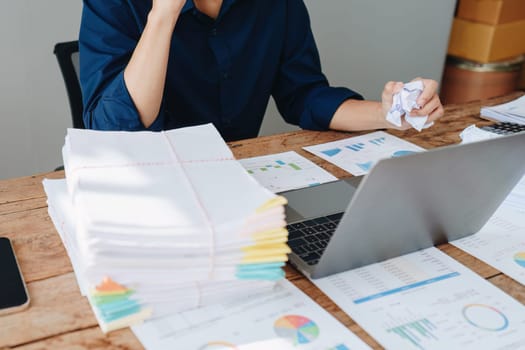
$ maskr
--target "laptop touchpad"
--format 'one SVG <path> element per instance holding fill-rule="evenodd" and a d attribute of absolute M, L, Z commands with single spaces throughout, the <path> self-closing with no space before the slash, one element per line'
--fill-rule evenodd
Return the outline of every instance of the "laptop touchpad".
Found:
<path fill-rule="evenodd" d="M 286 208 L 287 222 L 291 223 L 309 218 L 313 218 L 328 215 L 345 211 L 357 187 L 349 181 L 341 180 L 316 186 L 280 193 L 289 200 Z"/>

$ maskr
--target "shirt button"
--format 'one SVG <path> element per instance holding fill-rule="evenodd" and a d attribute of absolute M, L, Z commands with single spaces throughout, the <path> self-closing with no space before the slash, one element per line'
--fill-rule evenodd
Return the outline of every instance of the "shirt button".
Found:
<path fill-rule="evenodd" d="M 223 72 L 222 78 L 224 79 L 222 80 L 225 80 L 229 78 L 229 74 L 227 72 Z"/>
<path fill-rule="evenodd" d="M 210 35 L 212 36 L 216 36 L 217 34 L 217 30 L 218 29 L 214 28 L 210 31 Z"/>

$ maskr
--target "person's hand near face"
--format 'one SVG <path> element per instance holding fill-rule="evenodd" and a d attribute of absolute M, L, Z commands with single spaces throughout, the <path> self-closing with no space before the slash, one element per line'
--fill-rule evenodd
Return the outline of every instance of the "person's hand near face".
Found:
<path fill-rule="evenodd" d="M 186 0 L 153 0 L 152 7 L 149 13 L 147 22 L 140 39 L 124 72 L 124 81 L 137 110 L 142 123 L 147 129 L 154 123 L 159 113 L 165 84 L 169 53 L 174 28 Z"/>

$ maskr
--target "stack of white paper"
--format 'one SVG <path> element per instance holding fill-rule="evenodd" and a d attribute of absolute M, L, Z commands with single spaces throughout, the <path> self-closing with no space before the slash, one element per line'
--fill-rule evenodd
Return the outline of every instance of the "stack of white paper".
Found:
<path fill-rule="evenodd" d="M 83 291 L 88 295 L 103 329 L 107 330 L 129 325 L 128 321 L 149 317 L 148 305 L 157 313 L 173 312 L 223 300 L 250 290 L 268 287 L 284 276 L 282 268 L 289 252 L 284 211 L 285 200 L 267 190 L 250 177 L 238 162 L 213 126 L 211 124 L 158 133 L 144 132 L 103 132 L 69 129 L 63 151 L 67 188 L 64 202 L 59 199 L 60 187 L 45 183 L 51 215 L 73 262 Z"/>
<path fill-rule="evenodd" d="M 481 116 L 485 117 L 489 119 L 501 122 L 510 122 L 525 125 L 525 95 L 519 98 L 504 104 L 488 107 L 481 107 Z"/>

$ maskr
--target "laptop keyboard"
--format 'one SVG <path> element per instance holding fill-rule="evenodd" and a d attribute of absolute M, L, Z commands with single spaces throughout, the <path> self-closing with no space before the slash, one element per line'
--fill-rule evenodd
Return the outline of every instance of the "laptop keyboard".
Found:
<path fill-rule="evenodd" d="M 309 265 L 314 265 L 318 263 L 320 258 L 336 228 L 343 214 L 344 213 L 339 213 L 286 225 L 289 233 L 288 244 L 294 253 L 298 255 L 302 259 Z"/>

